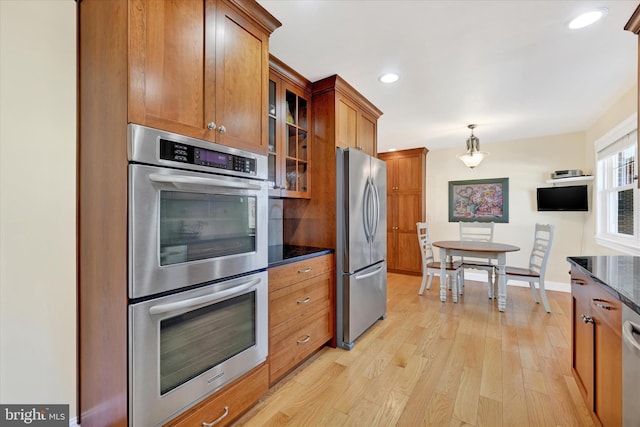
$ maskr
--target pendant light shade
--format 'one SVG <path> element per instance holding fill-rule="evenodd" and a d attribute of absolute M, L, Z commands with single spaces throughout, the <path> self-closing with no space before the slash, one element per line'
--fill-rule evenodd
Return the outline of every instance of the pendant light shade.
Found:
<path fill-rule="evenodd" d="M 480 151 L 479 146 L 479 140 L 473 133 L 473 131 L 476 126 L 475 124 L 469 124 L 467 128 L 471 129 L 471 134 L 466 143 L 467 151 L 464 153 L 457 156 L 466 166 L 472 169 L 479 165 L 482 161 L 489 153 Z"/>

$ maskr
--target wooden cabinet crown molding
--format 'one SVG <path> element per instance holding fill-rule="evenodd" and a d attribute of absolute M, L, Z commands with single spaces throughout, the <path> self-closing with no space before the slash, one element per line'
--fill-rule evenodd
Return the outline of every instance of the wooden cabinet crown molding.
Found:
<path fill-rule="evenodd" d="M 270 71 L 277 73 L 280 77 L 284 78 L 301 87 L 306 89 L 311 90 L 311 82 L 306 78 L 291 68 L 286 64 L 276 57 L 270 54 L 269 57 L 269 63 Z"/>
<path fill-rule="evenodd" d="M 397 151 L 391 151 L 378 154 L 378 157 L 382 157 L 386 160 L 397 158 L 404 157 L 412 156 L 420 154 L 427 154 L 429 150 L 425 147 L 421 147 L 419 148 L 409 149 Z"/>
<path fill-rule="evenodd" d="M 261 6 L 254 0 L 224 0 L 229 4 L 234 6 L 252 18 L 255 22 L 258 25 L 269 34 L 270 34 L 282 25 L 282 23 Z"/>
<path fill-rule="evenodd" d="M 321 80 L 314 82 L 312 86 L 312 96 L 316 96 L 325 92 L 335 90 L 339 91 L 342 95 L 347 97 L 365 111 L 374 116 L 376 120 L 384 113 L 367 99 L 364 96 L 338 75 L 333 75 Z"/>
<path fill-rule="evenodd" d="M 630 31 L 636 34 L 640 34 L 640 6 L 638 6 L 632 15 L 627 23 L 624 28 L 625 30 Z"/>

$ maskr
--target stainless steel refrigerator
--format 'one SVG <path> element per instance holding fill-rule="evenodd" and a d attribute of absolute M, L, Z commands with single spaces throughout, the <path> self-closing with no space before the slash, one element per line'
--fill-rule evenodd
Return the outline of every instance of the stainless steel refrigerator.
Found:
<path fill-rule="evenodd" d="M 336 310 L 337 342 L 338 346 L 351 350 L 357 338 L 378 320 L 386 318 L 386 252 L 387 248 L 386 235 L 386 162 L 354 149 L 338 149 L 336 154 L 337 164 L 336 212 L 337 220 L 336 268 L 337 274 Z"/>

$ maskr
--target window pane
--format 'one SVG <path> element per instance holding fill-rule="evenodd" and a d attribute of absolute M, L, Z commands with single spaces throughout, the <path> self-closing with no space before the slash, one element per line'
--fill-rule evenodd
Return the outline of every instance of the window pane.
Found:
<path fill-rule="evenodd" d="M 628 189 L 617 193 L 617 227 L 618 233 L 633 236 L 634 232 L 634 224 L 633 203 L 634 189 Z"/>
<path fill-rule="evenodd" d="M 635 154 L 635 147 L 629 147 L 624 150 L 619 152 L 616 157 L 615 167 L 616 181 L 616 185 L 621 186 L 633 183 L 635 172 L 634 174 Z"/>

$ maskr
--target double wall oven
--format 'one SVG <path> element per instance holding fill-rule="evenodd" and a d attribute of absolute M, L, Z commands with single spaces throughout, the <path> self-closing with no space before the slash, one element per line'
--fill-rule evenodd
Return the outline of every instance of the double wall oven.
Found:
<path fill-rule="evenodd" d="M 129 424 L 136 426 L 158 425 L 170 419 L 219 388 L 263 362 L 267 356 L 267 265 L 268 261 L 267 224 L 267 160 L 265 156 L 132 124 L 129 128 L 129 284 Z"/>

